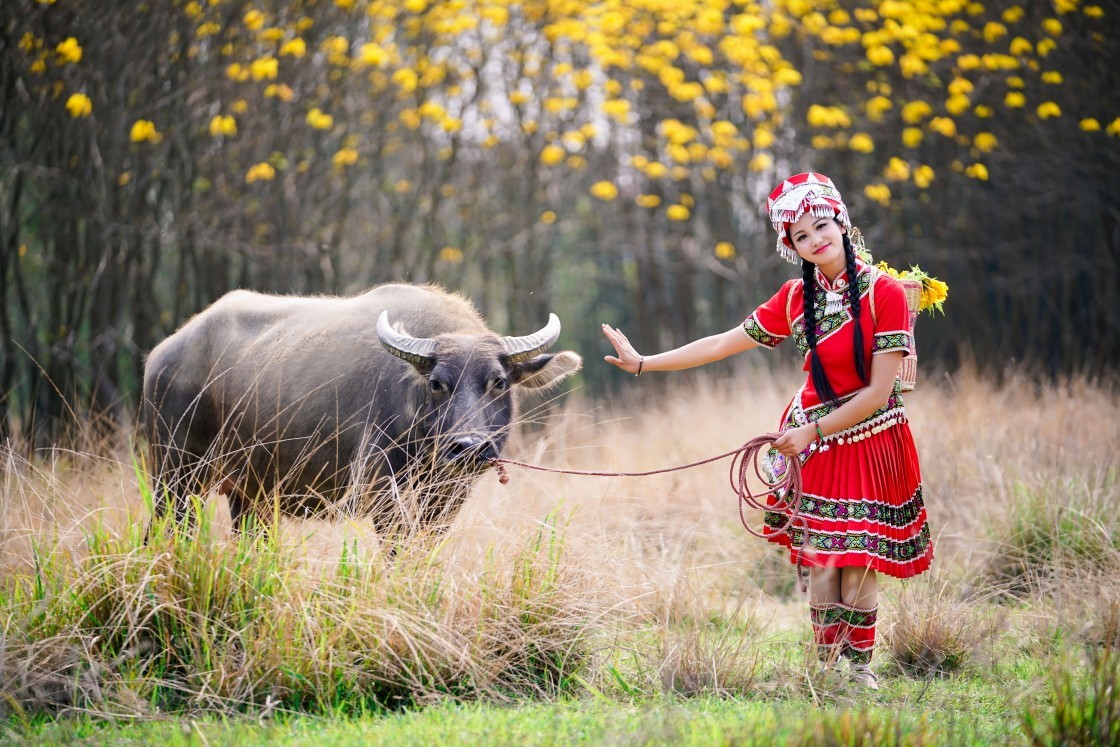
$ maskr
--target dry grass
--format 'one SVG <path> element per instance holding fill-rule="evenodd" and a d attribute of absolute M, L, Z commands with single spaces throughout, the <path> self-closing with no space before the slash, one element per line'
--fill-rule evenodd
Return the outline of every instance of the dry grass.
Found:
<path fill-rule="evenodd" d="M 479 481 L 465 507 L 439 542 L 418 543 L 388 565 L 368 520 L 286 520 L 271 538 L 233 540 L 221 496 L 209 497 L 209 536 L 198 541 L 168 536 L 146 549 L 136 539 L 146 520 L 141 486 L 129 453 L 101 459 L 105 449 L 52 452 L 27 462 L 10 449 L 0 453 L 0 572 L 4 609 L 0 632 L 0 688 L 22 708 L 83 706 L 104 712 L 146 712 L 158 700 L 187 709 L 336 709 L 353 702 L 418 703 L 445 697 L 551 697 L 581 678 L 606 690 L 619 671 L 589 672 L 588 663 L 611 660 L 602 646 L 633 647 L 640 660 L 625 686 L 683 693 L 748 691 L 757 684 L 762 638 L 808 636 L 806 608 L 782 553 L 744 532 L 727 478 L 728 461 L 651 477 L 583 477 L 512 468 L 507 486 L 491 472 Z M 951 673 L 977 661 L 997 634 L 991 593 L 1005 568 L 1025 565 L 1026 617 L 1070 614 L 1070 599 L 1083 598 L 1117 557 L 1118 475 L 1114 445 L 1120 442 L 1120 411 L 1115 388 L 1079 379 L 1042 385 L 1015 377 L 997 385 L 967 371 L 922 381 L 906 402 L 919 449 L 937 555 L 935 579 L 885 584 L 883 651 L 914 674 Z M 559 407 L 529 411 L 540 427 L 512 443 L 507 456 L 534 464 L 595 471 L 642 471 L 683 464 L 725 452 L 774 427 L 796 375 L 746 371 L 732 379 L 644 377 L 619 399 L 593 407 L 573 395 Z M 1103 612 L 1082 638 L 1112 641 L 1116 627 Z M 1029 518 L 1042 540 L 1019 541 Z"/>

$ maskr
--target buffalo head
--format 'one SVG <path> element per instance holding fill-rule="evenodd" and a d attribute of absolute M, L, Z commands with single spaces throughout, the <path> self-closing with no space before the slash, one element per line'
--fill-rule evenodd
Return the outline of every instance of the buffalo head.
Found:
<path fill-rule="evenodd" d="M 376 328 L 381 343 L 388 352 L 409 364 L 422 382 L 422 401 L 417 403 L 414 425 L 423 441 L 431 445 L 432 466 L 443 471 L 476 473 L 501 454 L 516 414 L 515 387 L 546 388 L 578 370 L 580 358 L 569 352 L 552 355 L 544 352 L 558 340 L 561 329 L 558 317 L 552 313 L 545 327 L 529 335 L 519 336 L 444 334 L 432 338 L 416 337 L 394 327 L 386 310 L 378 318 Z"/>

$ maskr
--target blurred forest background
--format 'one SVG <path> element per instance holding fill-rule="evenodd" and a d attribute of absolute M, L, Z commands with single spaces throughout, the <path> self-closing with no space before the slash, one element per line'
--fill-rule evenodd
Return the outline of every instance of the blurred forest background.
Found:
<path fill-rule="evenodd" d="M 597 323 L 607 321 L 624 328 L 642 351 L 729 329 L 797 272 L 777 256 L 763 208 L 767 191 L 789 173 L 812 169 L 833 177 L 875 257 L 901 270 L 914 263 L 951 286 L 944 320 L 919 322 L 919 356 L 949 368 L 966 359 L 996 376 L 1013 364 L 1048 374 L 1090 371 L 1113 375 L 1120 357 L 1120 2 L 928 0 L 290 0 L 3 0 L 0 17 L 0 438 L 33 448 L 58 442 L 79 422 L 130 423 L 145 353 L 192 314 L 234 287 L 281 293 L 356 293 L 384 281 L 437 282 L 470 296 L 501 333 L 526 334 L 557 312 L 566 326 L 561 342 L 593 360 L 604 350 Z M 582 376 L 586 392 L 599 397 L 619 380 L 612 368 L 592 364 Z"/>

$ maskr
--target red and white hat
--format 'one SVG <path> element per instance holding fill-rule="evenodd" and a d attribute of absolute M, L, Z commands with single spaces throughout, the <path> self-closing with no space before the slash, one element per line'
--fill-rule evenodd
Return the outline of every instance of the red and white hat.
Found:
<path fill-rule="evenodd" d="M 788 261 L 795 264 L 799 263 L 800 259 L 788 238 L 788 227 L 808 212 L 817 217 L 837 218 L 844 227 L 851 231 L 852 227 L 847 209 L 838 190 L 827 176 L 812 171 L 788 177 L 771 192 L 767 200 L 767 209 L 770 220 L 778 235 L 776 247 L 779 254 Z"/>

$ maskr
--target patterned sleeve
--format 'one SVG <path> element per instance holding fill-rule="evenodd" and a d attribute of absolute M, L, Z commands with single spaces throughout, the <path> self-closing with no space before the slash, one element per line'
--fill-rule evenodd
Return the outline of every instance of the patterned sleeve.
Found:
<path fill-rule="evenodd" d="M 794 279 L 783 284 L 776 294 L 760 306 L 746 318 L 742 325 L 744 333 L 763 347 L 773 349 L 791 334 L 789 319 L 787 315 L 787 304 L 790 295 L 800 284 Z"/>
<path fill-rule="evenodd" d="M 901 351 L 907 354 L 911 348 L 910 314 L 902 284 L 888 275 L 882 274 L 875 279 L 875 324 L 873 354 Z"/>

